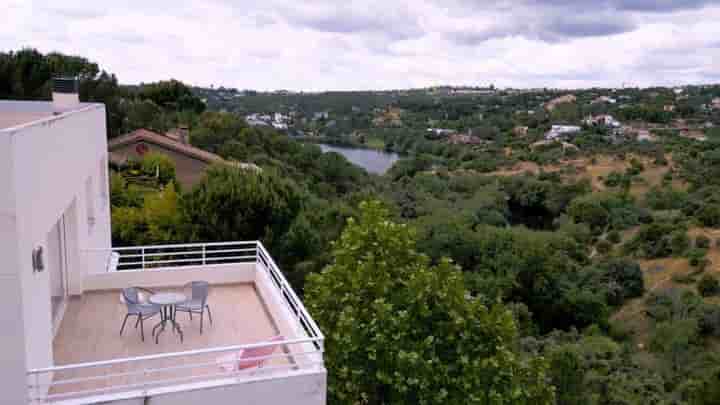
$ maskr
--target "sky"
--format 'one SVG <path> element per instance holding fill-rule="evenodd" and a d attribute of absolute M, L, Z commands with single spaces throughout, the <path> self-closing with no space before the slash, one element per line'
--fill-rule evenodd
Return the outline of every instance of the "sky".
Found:
<path fill-rule="evenodd" d="M 720 83 L 720 0 L 267 0 L 129 0 L 119 1 L 93 0 L 0 0 L 4 16 L 0 28 L 0 52 L 32 47 L 44 52 L 54 51 L 85 56 L 116 75 L 121 83 L 130 84 L 174 78 L 193 85 L 265 90 L 283 89 L 312 91 L 416 88 L 441 85 L 514 87 L 519 88 L 548 87 L 559 88 L 641 86 Z"/>

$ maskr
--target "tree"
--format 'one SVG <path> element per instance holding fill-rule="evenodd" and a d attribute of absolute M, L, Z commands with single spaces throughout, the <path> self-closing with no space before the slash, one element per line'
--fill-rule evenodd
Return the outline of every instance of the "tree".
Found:
<path fill-rule="evenodd" d="M 161 153 L 148 153 L 142 157 L 141 166 L 143 173 L 148 176 L 156 177 L 161 184 L 166 184 L 175 180 L 176 174 L 174 161 L 169 157 Z"/>
<path fill-rule="evenodd" d="M 360 220 L 350 219 L 333 251 L 333 262 L 320 273 L 311 275 L 306 286 L 306 303 L 326 335 L 326 366 L 331 377 L 328 390 L 330 403 L 401 404 L 407 403 L 432 404 L 460 403 L 471 404 L 551 404 L 554 390 L 545 383 L 546 363 L 541 357 L 522 362 L 513 351 L 517 333 L 511 313 L 500 304 L 489 308 L 468 297 L 461 273 L 446 259 L 433 266 L 427 257 L 416 252 L 414 232 L 408 227 L 388 220 L 388 212 L 378 201 L 362 202 Z"/>
<path fill-rule="evenodd" d="M 709 274 L 705 274 L 698 283 L 698 291 L 702 297 L 707 297 L 717 295 L 720 291 L 720 281 L 716 278 Z"/>
<path fill-rule="evenodd" d="M 302 198 L 295 184 L 268 171 L 257 172 L 251 169 L 220 165 L 209 168 L 205 179 L 183 198 L 181 205 L 193 239 L 200 241 L 259 240 L 271 245 L 279 240 L 287 231 L 302 207 Z"/>

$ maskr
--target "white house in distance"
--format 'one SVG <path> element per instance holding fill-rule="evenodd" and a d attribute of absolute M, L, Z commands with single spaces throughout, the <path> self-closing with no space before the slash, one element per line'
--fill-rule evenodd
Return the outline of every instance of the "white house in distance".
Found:
<path fill-rule="evenodd" d="M 3 307 L 0 340 L 0 404 L 200 404 L 281 404 L 324 405 L 326 395 L 326 372 L 323 361 L 323 335 L 263 245 L 256 241 L 111 248 L 105 108 L 100 104 L 79 103 L 74 80 L 56 80 L 52 102 L 0 101 L 0 222 L 0 255 L 5 260 L 0 269 L 0 303 Z M 212 309 L 201 331 L 197 314 L 191 320 L 186 312 L 175 314 L 169 296 L 176 302 L 195 296 L 183 287 L 190 281 L 205 281 L 210 285 L 207 303 Z M 137 297 L 154 316 L 137 325 L 133 317 L 119 334 L 129 308 L 120 293 L 129 286 L 155 290 Z M 153 327 L 163 319 L 167 322 L 155 333 Z M 158 302 L 166 302 L 160 315 Z M 180 327 L 171 326 L 174 318 Z"/>
<path fill-rule="evenodd" d="M 556 140 L 569 135 L 575 134 L 580 132 L 582 128 L 578 126 L 564 125 L 552 125 L 551 129 L 545 135 L 545 140 Z"/>

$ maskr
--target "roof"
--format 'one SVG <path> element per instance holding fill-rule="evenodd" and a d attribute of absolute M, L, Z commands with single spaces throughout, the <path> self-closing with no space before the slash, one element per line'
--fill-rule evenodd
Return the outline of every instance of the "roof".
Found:
<path fill-rule="evenodd" d="M 108 146 L 109 151 L 111 152 L 118 148 L 139 142 L 145 142 L 157 145 L 194 159 L 202 161 L 209 164 L 214 163 L 223 163 L 233 165 L 237 165 L 243 168 L 252 168 L 258 170 L 260 168 L 253 164 L 228 161 L 218 155 L 179 141 L 171 137 L 145 129 L 139 129 L 129 133 L 113 139 L 109 141 Z"/>

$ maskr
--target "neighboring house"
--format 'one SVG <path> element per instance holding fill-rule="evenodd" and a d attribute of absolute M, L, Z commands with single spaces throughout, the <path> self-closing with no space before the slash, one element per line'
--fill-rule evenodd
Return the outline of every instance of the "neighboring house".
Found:
<path fill-rule="evenodd" d="M 122 165 L 130 159 L 138 159 L 148 153 L 160 153 L 166 155 L 175 163 L 176 177 L 179 184 L 186 188 L 190 188 L 202 180 L 209 165 L 214 163 L 237 164 L 244 168 L 259 170 L 257 166 L 250 164 L 230 162 L 217 155 L 188 144 L 186 137 L 178 137 L 176 132 L 164 135 L 145 129 L 140 129 L 113 139 L 108 144 L 110 160 L 116 164 Z"/>
<path fill-rule="evenodd" d="M 720 97 L 716 98 L 714 98 L 711 103 L 713 109 L 720 110 Z"/>
<path fill-rule="evenodd" d="M 552 125 L 551 130 L 545 134 L 545 140 L 555 140 L 572 135 L 581 132 L 582 128 L 578 126 L 564 125 Z"/>
<path fill-rule="evenodd" d="M 617 100 L 614 98 L 606 96 L 601 96 L 591 101 L 591 104 L 605 103 L 610 104 L 616 104 Z"/>
<path fill-rule="evenodd" d="M 90 404 L 129 405 L 156 404 L 193 405 L 268 404 L 325 405 L 327 372 L 323 360 L 323 335 L 265 247 L 259 241 L 181 244 L 116 248 L 111 245 L 110 205 L 105 105 L 79 102 L 75 84 L 59 81 L 54 87 L 53 102 L 0 101 L 0 229 L 0 302 L 5 310 L 2 318 L 0 400 L 4 404 Z M 134 316 L 120 334 L 121 325 L 131 307 L 121 301 L 121 289 L 133 286 L 189 294 L 182 286 L 199 279 L 210 283 L 209 299 L 215 324 L 206 322 L 201 335 L 198 317 L 182 317 L 181 327 L 176 328 L 164 317 L 169 330 L 150 333 L 161 317 L 157 314 L 136 327 Z M 165 296 L 165 300 L 182 301 L 182 296 Z M 140 340 L 144 323 L 145 341 Z"/>
<path fill-rule="evenodd" d="M 437 128 L 428 128 L 427 131 L 430 135 L 431 138 L 437 138 L 446 137 L 450 135 L 455 134 L 457 131 L 453 129 Z"/>
<path fill-rule="evenodd" d="M 622 127 L 622 124 L 611 115 L 607 114 L 592 116 L 588 116 L 584 121 L 585 124 L 589 126 L 605 126 L 605 127 L 617 129 Z"/>
<path fill-rule="evenodd" d="M 676 110 L 676 106 L 674 105 L 664 105 L 663 110 L 666 112 L 674 112 Z"/>
<path fill-rule="evenodd" d="M 651 142 L 655 142 L 657 141 L 657 137 L 650 132 L 649 130 L 645 129 L 640 129 L 635 133 L 637 133 L 636 138 L 639 141 Z"/>
<path fill-rule="evenodd" d="M 478 145 L 483 144 L 488 145 L 493 142 L 484 140 L 483 140 L 476 136 L 469 134 L 471 133 L 466 134 L 454 133 L 449 135 L 447 141 L 448 143 L 458 145 Z"/>

